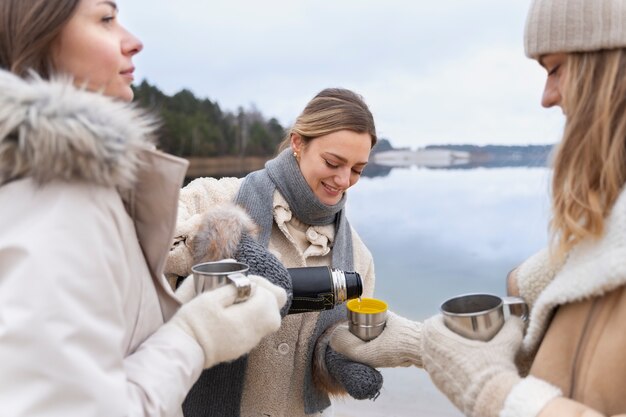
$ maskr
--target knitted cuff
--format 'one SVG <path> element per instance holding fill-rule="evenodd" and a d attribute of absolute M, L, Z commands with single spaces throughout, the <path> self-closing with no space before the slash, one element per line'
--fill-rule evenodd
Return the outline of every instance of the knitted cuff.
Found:
<path fill-rule="evenodd" d="M 538 415 L 548 402 L 557 397 L 562 396 L 561 390 L 545 381 L 532 376 L 528 376 L 515 385 L 505 400 L 503 409 L 500 413 L 500 417 L 534 417 Z"/>

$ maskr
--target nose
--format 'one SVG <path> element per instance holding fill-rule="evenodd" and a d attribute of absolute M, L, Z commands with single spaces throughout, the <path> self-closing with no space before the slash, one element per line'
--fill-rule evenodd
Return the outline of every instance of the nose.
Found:
<path fill-rule="evenodd" d="M 561 95 L 557 80 L 555 80 L 552 78 L 548 77 L 545 84 L 544 91 L 542 96 L 541 105 L 546 108 L 548 108 L 561 105 Z"/>
<path fill-rule="evenodd" d="M 125 34 L 124 39 L 122 43 L 122 50 L 124 55 L 133 56 L 140 52 L 143 48 L 143 43 L 136 36 L 129 32 L 130 31 L 125 30 Z"/>
<path fill-rule="evenodd" d="M 350 172 L 351 172 L 349 167 L 345 167 L 347 168 L 340 170 L 340 171 L 335 177 L 335 181 L 337 185 L 338 186 L 343 189 L 345 189 L 349 188 L 350 184 Z"/>

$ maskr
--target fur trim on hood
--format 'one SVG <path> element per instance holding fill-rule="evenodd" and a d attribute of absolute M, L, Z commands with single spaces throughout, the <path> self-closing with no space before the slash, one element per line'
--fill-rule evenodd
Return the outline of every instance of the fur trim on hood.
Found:
<path fill-rule="evenodd" d="M 112 100 L 108 97 L 76 88 L 69 79 L 48 81 L 35 77 L 26 81 L 4 70 L 0 70 L 0 185 L 18 179 L 28 177 L 40 185 L 54 180 L 69 181 L 83 181 L 104 186 L 114 186 L 126 189 L 132 187 L 140 160 L 139 156 L 143 149 L 154 148 L 152 138 L 157 120 L 130 104 Z"/>

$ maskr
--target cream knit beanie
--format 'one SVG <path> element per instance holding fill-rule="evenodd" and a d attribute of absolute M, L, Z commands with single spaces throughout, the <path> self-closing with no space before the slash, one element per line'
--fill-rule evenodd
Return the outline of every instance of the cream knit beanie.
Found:
<path fill-rule="evenodd" d="M 525 30 L 525 52 L 528 57 L 536 59 L 542 55 L 550 53 L 591 51 L 626 47 L 626 0 L 533 0 L 527 18 Z"/>

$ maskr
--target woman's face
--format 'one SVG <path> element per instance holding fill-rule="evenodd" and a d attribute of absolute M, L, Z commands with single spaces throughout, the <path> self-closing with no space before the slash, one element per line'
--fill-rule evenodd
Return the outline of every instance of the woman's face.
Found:
<path fill-rule="evenodd" d="M 115 2 L 103 0 L 80 0 L 75 13 L 62 30 L 58 40 L 53 46 L 52 57 L 55 70 L 59 73 L 72 75 L 76 86 L 84 86 L 93 91 L 100 91 L 106 95 L 130 102 L 134 96 L 131 87 L 134 69 L 132 59 L 143 47 L 140 41 L 125 29 L 118 20 L 118 9 Z"/>
<path fill-rule="evenodd" d="M 564 71 L 567 55 L 563 53 L 556 54 L 548 54 L 543 56 L 539 59 L 539 63 L 547 70 L 547 77 L 541 102 L 542 106 L 548 108 L 556 105 L 562 107 L 562 95 L 564 91 Z"/>
<path fill-rule="evenodd" d="M 371 148 L 371 136 L 367 133 L 358 133 L 348 130 L 341 130 L 314 139 L 305 144 L 300 135 L 292 134 L 291 139 L 292 150 L 297 154 L 297 160 L 301 171 L 306 181 L 317 198 L 326 205 L 334 205 L 338 203 L 346 190 L 352 186 L 359 180 L 361 173 L 368 161 Z"/>

